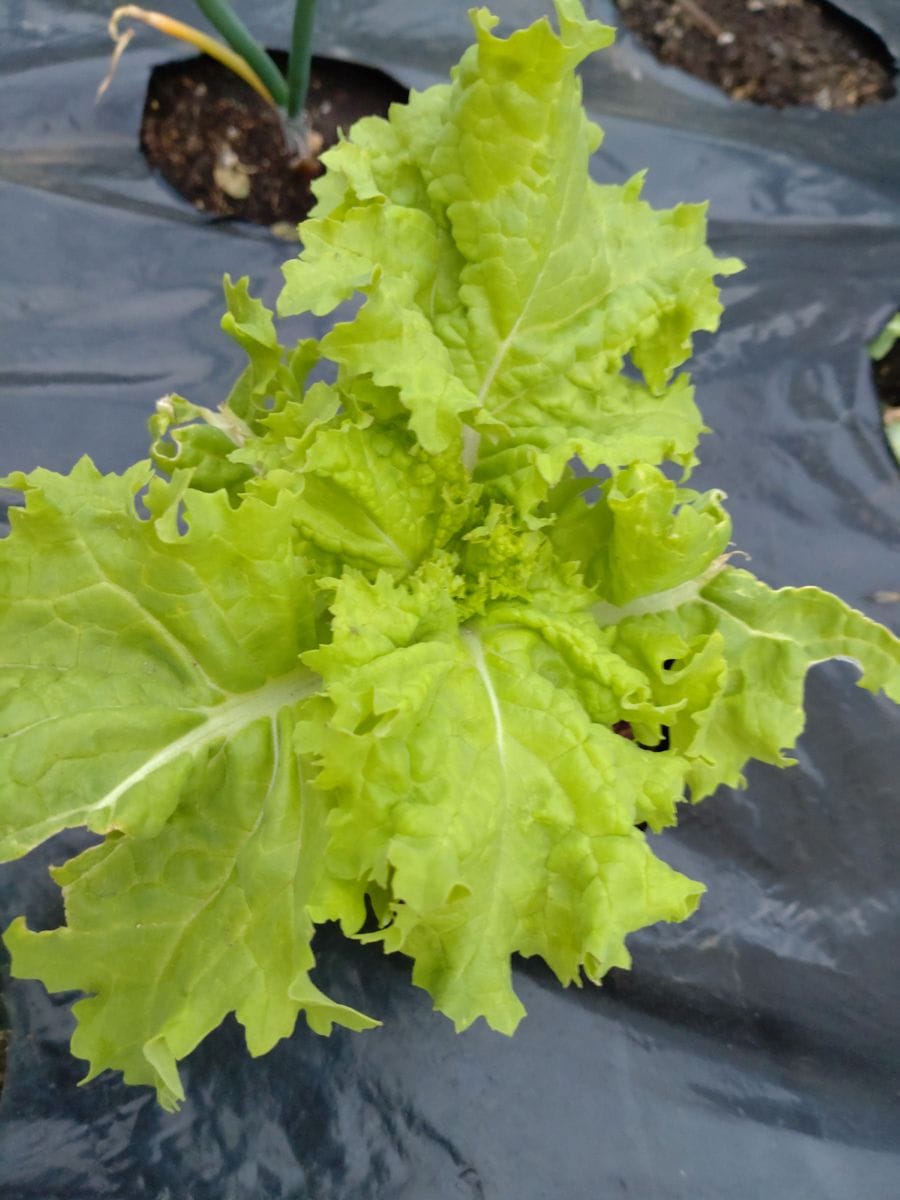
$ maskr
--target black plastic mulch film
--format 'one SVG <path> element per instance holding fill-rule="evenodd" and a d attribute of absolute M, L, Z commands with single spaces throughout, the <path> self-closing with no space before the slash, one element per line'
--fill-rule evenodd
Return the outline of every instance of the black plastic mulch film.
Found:
<path fill-rule="evenodd" d="M 231 1019 L 183 1064 L 188 1101 L 177 1115 L 164 1114 L 148 1089 L 130 1089 L 110 1074 L 78 1090 L 85 1065 L 69 1056 L 70 996 L 48 996 L 41 984 L 3 979 L 3 1002 L 11 1029 L 6 1087 L 0 1103 L 0 1194 L 7 1200 L 400 1200 L 619 1200 L 895 1200 L 900 1193 L 900 956 L 897 952 L 900 712 L 855 686 L 851 664 L 817 667 L 807 685 L 808 723 L 793 770 L 752 767 L 746 792 L 719 791 L 658 840 L 667 859 L 709 887 L 695 918 L 632 936 L 633 971 L 612 973 L 602 988 L 562 990 L 541 963 L 519 963 L 516 983 L 529 1015 L 511 1041 L 479 1025 L 460 1037 L 410 982 L 407 960 L 319 935 L 320 986 L 385 1018 L 377 1034 L 316 1037 L 303 1025 L 265 1058 L 251 1060 Z M 900 301 L 900 98 L 850 114 L 754 109 L 655 62 L 627 35 L 585 65 L 586 104 L 607 133 L 592 170 L 615 183 L 648 166 L 647 198 L 657 205 L 710 198 L 713 248 L 745 259 L 747 271 L 725 282 L 722 331 L 701 338 L 692 369 L 707 424 L 695 486 L 726 489 L 737 542 L 767 583 L 822 585 L 898 631 L 900 606 L 884 596 L 900 589 L 900 475 L 883 441 L 865 347 Z M 218 403 L 236 373 L 240 353 L 218 331 L 221 273 L 246 274 L 271 303 L 289 247 L 248 226 L 207 222 L 149 177 L 135 142 L 148 68 L 174 51 L 150 33 L 136 39 L 101 107 L 92 98 L 106 65 L 106 0 L 8 0 L 0 6 L 0 238 L 2 242 L 0 472 L 42 465 L 64 471 L 85 451 L 105 470 L 119 470 L 146 452 L 145 422 L 157 397 L 175 389 L 198 403 Z M 414 87 L 441 80 L 470 39 L 465 0 L 332 0 L 319 6 L 317 49 L 380 66 Z M 77 839 L 71 834 L 0 870 L 0 922 L 24 910 L 36 927 L 56 926 L 62 913 L 45 865 L 68 857 Z M 846 0 L 844 6 L 900 53 L 898 0 Z M 290 0 L 244 0 L 242 15 L 272 45 L 289 26 Z M 539 0 L 493 0 L 507 31 L 550 9 Z M 591 3 L 590 14 L 615 23 L 611 2 Z M 165 7 L 188 20 L 187 0 Z"/>

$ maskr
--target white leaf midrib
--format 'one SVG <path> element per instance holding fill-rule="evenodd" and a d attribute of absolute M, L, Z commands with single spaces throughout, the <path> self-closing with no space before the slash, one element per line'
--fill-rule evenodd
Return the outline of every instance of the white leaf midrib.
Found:
<path fill-rule="evenodd" d="M 508 826 L 513 805 L 511 772 L 507 757 L 507 736 L 500 699 L 496 691 L 480 637 L 473 630 L 462 630 L 461 635 L 488 700 L 494 724 L 494 739 L 501 780 L 497 803 L 499 811 L 495 826 L 496 834 L 493 847 L 493 863 L 487 887 L 488 903 L 480 921 L 482 934 L 463 963 L 457 963 L 453 975 L 457 980 L 461 977 L 473 958 L 482 953 L 484 946 L 484 931 L 494 926 L 500 906 L 501 897 L 499 883 L 505 859 Z"/>
<path fill-rule="evenodd" d="M 538 269 L 527 294 L 523 299 L 517 318 L 498 348 L 481 384 L 476 403 L 478 408 L 484 407 L 493 384 L 510 350 L 523 330 L 529 328 L 524 322 L 562 239 L 563 224 L 569 215 L 568 211 L 574 183 L 583 177 L 576 169 L 574 156 L 567 164 L 568 168 L 561 192 L 559 205 L 553 216 L 552 227 L 544 241 L 547 248 L 543 260 Z M 507 399 L 491 410 L 495 417 L 511 402 Z"/>
<path fill-rule="evenodd" d="M 685 604 L 704 599 L 701 595 L 702 589 L 726 567 L 730 554 L 718 557 L 698 576 L 666 590 L 641 596 L 621 606 L 605 601 L 600 601 L 591 606 L 591 611 L 600 628 L 619 623 L 628 618 L 670 611 L 674 610 Z"/>
<path fill-rule="evenodd" d="M 32 844 L 55 831 L 73 824 L 84 824 L 104 812 L 111 812 L 120 799 L 131 790 L 183 755 L 194 755 L 206 747 L 223 742 L 236 733 L 261 719 L 271 720 L 278 712 L 316 693 L 322 685 L 319 677 L 304 667 L 290 674 L 271 680 L 253 692 L 231 695 L 220 704 L 195 710 L 202 720 L 186 733 L 158 749 L 140 765 L 103 794 L 88 804 L 82 804 L 61 812 L 55 811 L 46 819 L 18 832 L 17 840 L 27 833 Z"/>

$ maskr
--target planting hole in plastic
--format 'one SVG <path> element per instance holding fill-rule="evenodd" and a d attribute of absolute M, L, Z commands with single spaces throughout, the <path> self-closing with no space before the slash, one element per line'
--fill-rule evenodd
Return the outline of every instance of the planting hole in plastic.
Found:
<path fill-rule="evenodd" d="M 871 29 L 827 0 L 614 0 L 623 23 L 660 62 L 681 69 L 723 90 L 734 100 L 782 108 L 803 104 L 825 110 L 849 111 L 865 105 L 882 102 L 895 94 L 896 65 L 884 41 Z"/>

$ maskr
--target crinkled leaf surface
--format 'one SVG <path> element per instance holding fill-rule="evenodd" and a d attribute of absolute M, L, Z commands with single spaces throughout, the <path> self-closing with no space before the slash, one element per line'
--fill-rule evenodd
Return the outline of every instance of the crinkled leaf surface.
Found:
<path fill-rule="evenodd" d="M 391 892 L 390 922 L 376 935 L 389 950 L 402 950 L 414 959 L 413 979 L 433 996 L 435 1005 L 463 1029 L 482 1014 L 497 1029 L 511 1033 L 524 1011 L 511 986 L 510 955 L 542 955 L 563 983 L 579 981 L 581 969 L 595 981 L 610 967 L 628 965 L 625 934 L 651 922 L 682 919 L 692 911 L 703 888 L 656 859 L 635 824 L 656 788 L 668 789 L 670 805 L 680 793 L 682 778 L 674 761 L 654 773 L 650 755 L 589 719 L 576 697 L 550 680 L 552 651 L 539 635 L 501 620 L 458 630 L 437 579 L 405 591 L 346 575 L 335 605 L 334 642 L 306 658 L 323 675 L 335 712 L 328 726 L 304 724 L 298 737 L 303 750 L 317 752 L 323 768 L 318 781 L 335 799 L 328 856 L 330 874 L 351 884 L 343 919 L 352 928 L 358 925 L 357 888 L 374 884 Z"/>
<path fill-rule="evenodd" d="M 109 1067 L 121 1070 L 127 1082 L 154 1085 L 164 1106 L 172 1109 L 183 1097 L 176 1064 L 232 1011 L 245 1027 L 250 1053 L 261 1054 L 292 1032 L 300 1010 L 314 1030 L 326 1034 L 334 1021 L 359 1031 L 377 1022 L 326 998 L 308 977 L 314 961 L 310 943 L 314 931 L 307 904 L 319 878 L 325 837 L 321 802 L 301 777 L 292 746 L 294 719 L 290 706 L 236 729 L 215 754 L 191 764 L 183 783 L 187 797 L 156 837 L 113 836 L 53 873 L 64 888 L 67 924 L 60 930 L 30 933 L 20 918 L 5 935 L 19 974 L 40 977 L 54 990 L 78 989 L 91 995 L 74 1005 L 78 1026 L 71 1045 L 74 1053 L 90 1062 L 89 1078 Z"/>
<path fill-rule="evenodd" d="M 159 520 L 139 519 L 134 496 L 151 479 L 147 464 L 139 464 L 123 476 L 102 476 L 84 459 L 67 478 L 41 470 L 6 482 L 25 491 L 26 508 L 12 511 L 12 533 L 4 543 L 0 598 L 0 641 L 3 645 L 0 768 L 4 782 L 0 853 L 5 858 L 22 853 L 61 829 L 81 824 L 101 833 L 115 828 L 144 834 L 158 828 L 177 804 L 185 774 L 196 755 L 207 755 L 246 723 L 268 717 L 311 692 L 310 676 L 299 664 L 299 654 L 315 643 L 311 582 L 292 553 L 289 505 L 274 509 L 256 501 L 231 509 L 224 494 L 188 493 L 185 508 L 186 531 L 182 536 Z"/>
<path fill-rule="evenodd" d="M 735 260 L 717 262 L 706 246 L 703 208 L 689 205 L 659 214 L 640 199 L 640 178 L 623 188 L 599 186 L 588 175 L 587 162 L 601 135 L 584 116 L 575 67 L 587 54 L 611 41 L 611 30 L 584 19 L 580 4 L 561 0 L 559 37 L 545 20 L 504 40 L 491 34 L 495 20 L 482 10 L 474 15 L 477 42 L 455 70 L 452 86 L 414 97 L 407 108 L 394 108 L 390 122 L 364 122 L 357 145 L 345 144 L 328 153 L 329 175 L 322 189 L 321 215 L 306 224 L 304 253 L 286 266 L 280 312 L 327 312 L 359 288 L 369 297 L 358 317 L 327 335 L 322 350 L 352 373 L 370 372 L 378 384 L 397 386 L 418 437 L 428 450 L 440 450 L 455 436 L 462 418 L 481 427 L 480 478 L 527 509 L 577 452 L 590 467 L 669 458 L 688 467 L 702 426 L 686 379 L 665 383 L 690 352 L 692 331 L 715 328 L 720 310 L 712 275 L 737 269 Z M 619 375 L 628 354 L 646 377 L 641 383 Z M 527 452 L 510 471 L 515 451 Z"/>
<path fill-rule="evenodd" d="M 740 771 L 751 757 L 783 766 L 793 762 L 782 751 L 794 745 L 804 726 L 803 687 L 807 670 L 816 663 L 833 658 L 848 658 L 862 670 L 858 685 L 900 702 L 900 642 L 888 631 L 832 596 L 815 588 L 786 588 L 774 591 L 745 571 L 728 569 L 702 587 L 702 604 L 688 606 L 680 615 L 688 636 L 708 636 L 712 625 L 720 635 L 728 668 L 724 683 L 704 717 L 691 750 L 698 760 L 688 779 L 695 800 L 710 793 L 721 783 L 744 784 Z"/>
<path fill-rule="evenodd" d="M 900 642 L 890 632 L 833 596 L 814 588 L 786 588 L 774 591 L 745 571 L 725 567 L 710 577 L 708 570 L 694 580 L 615 609 L 604 603 L 594 608 L 600 622 L 615 621 L 616 639 L 612 646 L 630 662 L 645 669 L 657 705 L 667 701 L 677 709 L 667 720 L 670 750 L 691 762 L 686 777 L 694 802 L 713 792 L 718 785 L 743 786 L 742 770 L 751 757 L 783 767 L 792 764 L 783 752 L 794 745 L 804 726 L 803 693 L 806 674 L 816 663 L 834 658 L 849 658 L 862 670 L 858 685 L 900 702 Z"/>
<path fill-rule="evenodd" d="M 586 583 L 611 604 L 619 606 L 644 595 L 665 591 L 698 578 L 725 550 L 731 535 L 731 523 L 721 504 L 723 493 L 714 491 L 703 494 L 675 486 L 660 470 L 648 463 L 639 463 L 619 472 L 600 486 L 600 503 L 584 504 L 585 480 L 565 480 L 551 498 L 546 510 L 554 515 L 551 539 L 560 557 L 576 564 Z"/>
<path fill-rule="evenodd" d="M 175 1059 L 184 1055 L 229 1012 L 236 1009 L 256 1053 L 290 1031 L 300 1006 L 319 1024 L 328 1017 L 359 1025 L 360 1018 L 318 996 L 309 980 L 311 924 L 303 906 L 315 879 L 315 817 L 306 810 L 291 738 L 292 717 L 319 683 L 298 657 L 315 642 L 312 585 L 295 558 L 289 505 L 272 508 L 254 500 L 232 510 L 224 494 L 188 493 L 182 534 L 160 519 L 139 519 L 134 496 L 149 480 L 149 468 L 141 463 L 122 477 L 101 475 L 84 459 L 68 478 L 41 471 L 6 481 L 26 491 L 26 508 L 14 511 L 0 576 L 0 778 L 4 779 L 0 851 L 5 859 L 21 854 L 59 830 L 81 824 L 112 838 L 59 872 L 66 889 L 68 928 L 35 936 L 18 923 L 8 935 L 18 972 L 38 974 L 52 986 L 98 993 L 82 1004 L 75 1048 L 98 1070 L 117 1066 L 130 1081 L 155 1083 L 165 1104 L 177 1098 Z M 164 515 L 164 488 L 149 500 Z M 304 821 L 312 832 L 307 855 Z"/>
<path fill-rule="evenodd" d="M 479 493 L 465 472 L 458 455 L 427 456 L 404 430 L 381 426 L 355 426 L 345 421 L 320 429 L 294 460 L 298 468 L 295 480 L 282 480 L 282 487 L 295 489 L 292 514 L 299 531 L 309 542 L 350 565 L 389 569 L 402 575 L 411 574 L 429 553 L 443 546 L 467 520 Z"/>
<path fill-rule="evenodd" d="M 153 437 L 150 454 L 156 468 L 170 477 L 176 470 L 191 470 L 191 487 L 212 492 L 224 487 L 234 499 L 239 498 L 241 487 L 254 477 L 258 454 L 251 450 L 266 436 L 271 424 L 287 408 L 304 415 L 304 426 L 312 415 L 303 390 L 308 374 L 319 358 L 319 345 L 315 339 L 302 339 L 290 350 L 279 343 L 272 312 L 250 293 L 247 278 L 234 283 L 227 274 L 223 282 L 227 308 L 221 326 L 245 351 L 249 361 L 224 403 L 214 410 L 191 403 L 176 394 L 160 398 L 148 426 Z"/>

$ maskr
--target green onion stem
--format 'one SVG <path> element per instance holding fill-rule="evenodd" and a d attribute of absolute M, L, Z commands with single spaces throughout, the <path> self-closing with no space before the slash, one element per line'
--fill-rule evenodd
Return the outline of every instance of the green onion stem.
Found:
<path fill-rule="evenodd" d="M 226 0 L 196 0 L 197 6 L 235 52 L 242 56 L 267 86 L 277 104 L 284 107 L 287 101 L 287 88 L 284 78 L 272 59 L 265 50 L 252 36 Z"/>
<path fill-rule="evenodd" d="M 296 0 L 287 77 L 287 111 L 289 119 L 294 119 L 305 107 L 309 85 L 312 48 L 312 37 L 315 9 L 315 0 Z"/>
<path fill-rule="evenodd" d="M 201 30 L 177 20 L 163 13 L 143 9 L 136 5 L 124 5 L 115 9 L 111 15 L 108 27 L 109 34 L 116 44 L 111 58 L 109 71 L 98 89 L 98 99 L 108 88 L 122 54 L 131 40 L 135 31 L 132 27 L 120 33 L 120 25 L 123 20 L 138 21 L 170 37 L 183 41 L 218 61 L 247 82 L 269 104 L 277 108 L 276 102 L 266 86 L 245 60 L 225 44 Z"/>

